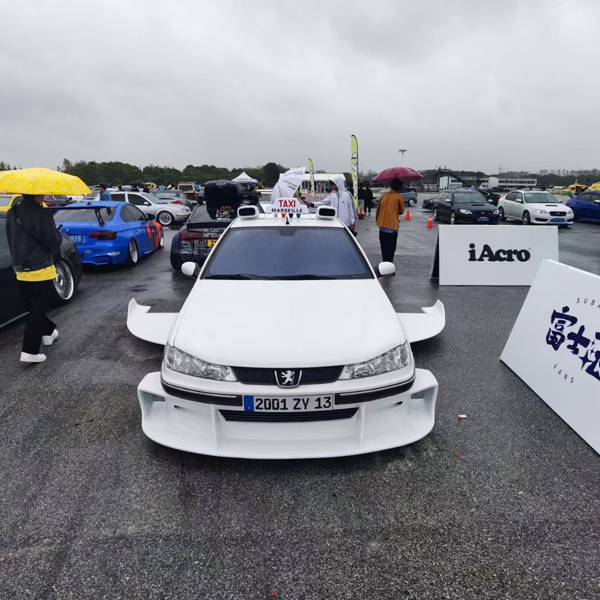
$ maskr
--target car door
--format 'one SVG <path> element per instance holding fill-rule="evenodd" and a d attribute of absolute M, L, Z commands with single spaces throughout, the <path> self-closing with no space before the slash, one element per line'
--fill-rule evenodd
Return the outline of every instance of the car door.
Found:
<path fill-rule="evenodd" d="M 445 198 L 444 204 L 444 208 L 443 219 L 449 221 L 454 207 L 454 195 L 452 192 L 448 192 Z"/>
<path fill-rule="evenodd" d="M 514 218 L 514 201 L 516 193 L 512 192 L 505 196 L 502 202 L 502 207 L 504 211 L 505 217 L 510 218 Z"/>
<path fill-rule="evenodd" d="M 134 221 L 134 225 L 138 231 L 137 235 L 144 237 L 146 252 L 150 252 L 156 249 L 158 245 L 157 231 L 152 219 L 148 219 L 144 213 L 135 206 L 129 206 L 130 213 L 132 214 Z M 152 224 L 148 222 L 152 220 Z"/>
<path fill-rule="evenodd" d="M 0 294 L 2 299 L 0 303 L 0 326 L 17 317 L 27 312 L 20 293 L 12 264 L 12 260 L 8 246 L 5 227 L 6 219 L 0 217 Z"/>
<path fill-rule="evenodd" d="M 522 192 L 514 192 L 515 196 L 514 197 L 514 201 L 511 203 L 512 217 L 516 219 L 521 220 L 525 208 L 524 201 L 524 197 Z"/>
<path fill-rule="evenodd" d="M 140 254 L 146 254 L 149 250 L 149 243 L 145 228 L 140 221 L 139 215 L 142 215 L 145 224 L 145 216 L 134 206 L 125 205 L 121 207 L 121 219 L 127 225 L 123 232 L 129 239 L 134 238 L 137 244 Z"/>
<path fill-rule="evenodd" d="M 589 218 L 596 220 L 600 220 L 600 194 L 589 194 L 590 200 L 588 204 Z"/>
<path fill-rule="evenodd" d="M 151 202 L 139 194 L 133 193 L 128 193 L 128 202 L 136 207 L 140 210 L 148 217 L 155 218 L 157 211 L 157 205 Z"/>

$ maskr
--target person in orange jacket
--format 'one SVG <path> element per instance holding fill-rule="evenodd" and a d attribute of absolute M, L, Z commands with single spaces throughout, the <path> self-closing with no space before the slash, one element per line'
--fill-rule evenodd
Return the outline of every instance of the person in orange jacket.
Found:
<path fill-rule="evenodd" d="M 399 224 L 399 218 L 404 212 L 405 208 L 403 196 L 399 192 L 403 185 L 401 179 L 395 178 L 391 183 L 391 190 L 382 195 L 378 204 L 376 211 L 376 222 L 379 229 L 379 235 L 383 262 L 393 262 L 397 244 Z"/>

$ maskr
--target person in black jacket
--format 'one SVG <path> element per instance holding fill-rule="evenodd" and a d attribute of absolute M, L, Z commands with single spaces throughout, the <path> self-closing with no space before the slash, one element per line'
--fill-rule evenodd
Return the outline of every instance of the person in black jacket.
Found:
<path fill-rule="evenodd" d="M 370 183 L 366 183 L 365 192 L 364 191 L 365 197 L 365 213 L 367 214 L 371 214 L 373 203 L 373 193 L 370 187 Z"/>
<path fill-rule="evenodd" d="M 35 196 L 23 194 L 23 201 L 9 210 L 6 219 L 6 233 L 13 264 L 20 290 L 29 313 L 25 329 L 21 358 L 21 362 L 36 363 L 46 361 L 46 356 L 40 352 L 41 343 L 50 346 L 59 335 L 55 325 L 46 315 L 53 292 L 53 281 L 57 276 L 54 259 L 62 243 L 62 236 L 55 225 L 52 212 L 43 207 L 44 195 Z"/>

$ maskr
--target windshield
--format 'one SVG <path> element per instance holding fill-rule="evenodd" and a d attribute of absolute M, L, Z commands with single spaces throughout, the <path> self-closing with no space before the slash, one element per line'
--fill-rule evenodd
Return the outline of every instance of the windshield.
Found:
<path fill-rule="evenodd" d="M 549 203 L 556 204 L 557 200 L 549 193 L 524 193 L 525 203 Z"/>
<path fill-rule="evenodd" d="M 271 202 L 272 194 L 270 193 L 262 193 L 260 197 L 260 203 L 265 204 L 270 204 Z"/>
<path fill-rule="evenodd" d="M 212 257 L 203 275 L 203 279 L 263 279 L 286 280 L 335 279 L 369 279 L 374 277 L 366 262 L 346 230 L 341 228 L 307 227 L 297 227 L 289 225 L 278 227 L 253 227 L 245 229 L 230 229 L 221 242 Z"/>
<path fill-rule="evenodd" d="M 460 192 L 458 193 L 454 193 L 454 203 L 466 203 L 483 202 L 487 202 L 484 196 L 478 192 Z"/>
<path fill-rule="evenodd" d="M 99 223 L 97 211 L 104 222 L 112 221 L 115 214 L 115 208 L 100 207 L 95 209 L 91 208 L 76 208 L 62 209 L 55 212 L 54 217 L 56 222 L 61 223 L 69 222 L 94 223 Z"/>
<path fill-rule="evenodd" d="M 5 196 L 0 196 L 0 206 L 8 206 L 12 197 L 12 195 L 3 195 Z"/>
<path fill-rule="evenodd" d="M 192 185 L 180 185 L 179 188 L 180 191 L 193 191 L 193 189 L 194 189 Z"/>

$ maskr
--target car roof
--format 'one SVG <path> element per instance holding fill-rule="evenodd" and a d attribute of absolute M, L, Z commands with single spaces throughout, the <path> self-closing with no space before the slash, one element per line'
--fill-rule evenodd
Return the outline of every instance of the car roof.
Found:
<path fill-rule="evenodd" d="M 257 218 L 238 218 L 229 226 L 232 228 L 269 227 L 313 227 L 336 228 L 345 228 L 339 219 L 317 218 L 316 214 L 303 214 L 299 217 L 289 217 L 289 225 L 286 224 L 286 219 L 279 215 L 267 214 L 259 214 Z"/>

